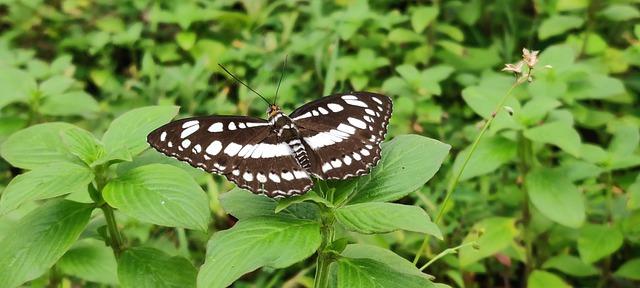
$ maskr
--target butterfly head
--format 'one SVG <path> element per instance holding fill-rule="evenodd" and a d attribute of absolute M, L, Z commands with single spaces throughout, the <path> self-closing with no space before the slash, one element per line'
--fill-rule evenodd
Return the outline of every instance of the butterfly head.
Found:
<path fill-rule="evenodd" d="M 269 107 L 266 112 L 267 112 L 267 116 L 270 118 L 277 114 L 277 113 L 281 113 L 282 111 L 281 107 L 274 104 L 270 104 Z"/>

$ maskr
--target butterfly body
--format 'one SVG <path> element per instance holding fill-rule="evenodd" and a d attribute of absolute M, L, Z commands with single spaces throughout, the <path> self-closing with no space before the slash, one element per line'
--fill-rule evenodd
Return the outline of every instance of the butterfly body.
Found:
<path fill-rule="evenodd" d="M 155 130 L 148 135 L 147 140 L 156 150 L 209 172 L 222 175 L 239 186 L 257 194 L 264 194 L 270 197 L 289 197 L 306 193 L 313 187 L 311 176 L 327 180 L 347 179 L 369 173 L 371 168 L 380 160 L 380 144 L 385 135 L 392 108 L 391 99 L 384 95 L 365 92 L 352 92 L 324 97 L 306 104 L 287 115 L 277 105 L 270 105 L 267 111 L 268 120 L 241 116 L 209 116 L 188 118 L 172 122 Z"/>

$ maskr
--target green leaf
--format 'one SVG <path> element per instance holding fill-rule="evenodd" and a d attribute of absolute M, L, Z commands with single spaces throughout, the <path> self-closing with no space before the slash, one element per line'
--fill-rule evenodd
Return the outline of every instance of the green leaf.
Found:
<path fill-rule="evenodd" d="M 411 16 L 411 23 L 412 27 L 416 33 L 422 33 L 427 26 L 438 16 L 439 10 L 435 7 L 422 6 L 418 6 L 413 12 Z"/>
<path fill-rule="evenodd" d="M 48 79 L 41 83 L 39 88 L 43 96 L 51 96 L 61 94 L 69 88 L 73 83 L 74 79 L 61 75 L 57 75 Z M 68 104 L 74 104 L 69 102 Z"/>
<path fill-rule="evenodd" d="M 219 196 L 220 203 L 226 213 L 230 214 L 240 220 L 254 217 L 267 216 L 275 216 L 276 207 L 278 203 L 276 200 L 266 197 L 260 195 L 256 195 L 246 190 L 237 187 Z M 318 214 L 318 207 L 311 203 L 300 203 L 291 205 L 276 214 L 280 217 L 284 217 L 294 219 L 315 219 Z"/>
<path fill-rule="evenodd" d="M 519 232 L 515 224 L 515 219 L 502 217 L 491 217 L 474 224 L 470 231 L 484 231 L 479 239 L 476 233 L 471 233 L 466 236 L 462 243 L 467 243 L 478 240 L 479 250 L 469 246 L 461 247 L 459 255 L 460 267 L 465 267 L 482 259 L 488 257 L 504 250 L 511 245 L 514 245 L 515 239 L 518 236 Z"/>
<path fill-rule="evenodd" d="M 433 277 L 420 271 L 415 265 L 406 259 L 390 250 L 377 246 L 366 244 L 349 244 L 340 255 L 353 259 L 371 259 L 385 264 L 400 273 L 412 275 L 427 279 L 432 279 Z"/>
<path fill-rule="evenodd" d="M 176 41 L 178 45 L 181 48 L 185 50 L 190 50 L 194 45 L 196 41 L 196 35 L 194 32 L 186 31 L 182 31 L 177 34 L 176 35 Z"/>
<path fill-rule="evenodd" d="M 534 168 L 525 176 L 525 182 L 530 200 L 535 207 L 545 216 L 553 221 L 568 227 L 576 228 L 581 226 L 585 220 L 585 210 L 584 197 L 577 187 L 572 183 L 561 169 L 543 168 Z"/>
<path fill-rule="evenodd" d="M 578 251 L 582 260 L 586 263 L 592 263 L 598 260 L 614 253 L 623 245 L 623 236 L 618 228 L 602 225 L 588 224 L 581 228 L 578 240 Z"/>
<path fill-rule="evenodd" d="M 117 272 L 117 263 L 113 251 L 102 241 L 91 239 L 84 239 L 75 243 L 60 259 L 56 264 L 59 269 L 65 274 L 71 275 L 88 281 L 114 285 L 118 284 Z"/>
<path fill-rule="evenodd" d="M 514 142 L 498 135 L 486 137 L 478 144 L 474 153 L 469 160 L 459 180 L 462 181 L 478 176 L 490 173 L 494 171 L 506 163 L 510 162 L 516 155 L 517 148 Z M 454 162 L 453 170 L 457 174 L 466 158 L 470 152 L 471 146 L 469 146 L 458 154 Z"/>
<path fill-rule="evenodd" d="M 628 5 L 622 4 L 613 4 L 608 6 L 599 12 L 600 15 L 610 20 L 620 22 L 632 20 L 640 17 L 640 12 L 637 8 L 637 6 Z"/>
<path fill-rule="evenodd" d="M 207 231 L 210 216 L 207 196 L 200 186 L 185 172 L 179 168 L 165 164 L 151 164 L 130 170 L 125 174 L 114 179 L 107 184 L 103 191 L 105 201 L 125 214 L 143 221 L 165 226 L 186 228 Z"/>
<path fill-rule="evenodd" d="M 78 115 L 89 116 L 99 111 L 99 105 L 93 97 L 84 91 L 74 91 L 61 94 L 54 94 L 44 99 L 39 109 L 40 112 L 45 115 L 62 116 Z"/>
<path fill-rule="evenodd" d="M 442 240 L 442 236 L 440 230 L 431 220 L 426 212 L 417 206 L 412 206 L 390 203 L 370 202 L 343 206 L 335 210 L 335 216 L 339 223 L 349 230 L 365 234 L 382 233 L 386 233 L 402 229 L 405 230 L 430 234 Z"/>
<path fill-rule="evenodd" d="M 235 226 L 225 231 L 218 232 L 212 237 L 207 246 L 207 254 L 204 265 L 201 266 L 198 278 L 198 287 L 225 287 L 230 285 L 241 276 L 263 266 L 269 266 L 275 268 L 284 268 L 309 257 L 319 248 L 321 242 L 320 227 L 318 221 L 288 219 L 279 217 L 267 216 L 240 220 Z"/>
<path fill-rule="evenodd" d="M 68 129 L 77 128 L 76 126 L 66 123 L 51 122 L 51 123 L 38 124 L 19 131 L 10 136 L 1 146 L 0 153 L 6 160 L 14 166 L 25 169 L 33 169 L 46 164 L 61 162 L 75 162 L 77 158 L 70 153 L 63 141 L 60 135 L 60 131 Z"/>
<path fill-rule="evenodd" d="M 0 96 L 0 108 L 14 102 L 21 102 L 26 103 L 30 101 L 32 94 L 37 92 L 37 84 L 35 79 L 29 74 L 22 70 L 9 67 L 2 67 L 0 70 Z"/>
<path fill-rule="evenodd" d="M 190 261 L 182 257 L 176 256 L 173 257 L 160 250 L 149 247 L 135 247 L 124 252 L 118 264 L 118 277 L 120 284 L 124 287 L 196 287 L 196 283 L 197 271 Z"/>
<path fill-rule="evenodd" d="M 558 35 L 562 34 L 569 30 L 580 27 L 584 24 L 584 19 L 580 17 L 576 16 L 555 15 L 547 18 L 542 22 L 538 31 L 538 37 L 542 40 Z"/>
<path fill-rule="evenodd" d="M 35 169 L 17 176 L 8 185 L 0 199 L 0 215 L 8 212 L 16 208 L 27 201 L 45 199 L 51 198 L 79 191 L 87 191 L 87 187 L 94 177 L 93 171 L 84 166 L 68 163 L 53 163 Z"/>
<path fill-rule="evenodd" d="M 164 124 L 168 122 L 177 114 L 179 107 L 175 106 L 151 106 L 132 110 L 120 116 L 113 121 L 104 135 L 102 140 L 108 152 L 120 149 L 126 147 L 130 155 L 137 155 L 147 148 L 146 136 L 152 131 Z"/>
<path fill-rule="evenodd" d="M 637 272 L 640 271 L 640 258 L 635 258 L 626 262 L 621 266 L 614 273 L 614 275 L 625 278 L 635 280 L 640 280 L 640 273 Z"/>
<path fill-rule="evenodd" d="M 600 272 L 599 270 L 591 265 L 585 264 L 582 260 L 577 257 L 572 256 L 568 255 L 559 255 L 549 258 L 542 266 L 542 268 L 547 269 L 555 269 L 572 276 L 580 277 L 597 276 Z"/>
<path fill-rule="evenodd" d="M 555 99 L 548 97 L 535 97 L 525 103 L 520 112 L 515 115 L 516 117 L 523 126 L 529 126 L 537 123 L 543 120 L 544 117 L 552 110 L 562 105 L 562 103 Z"/>
<path fill-rule="evenodd" d="M 15 287 L 46 273 L 71 246 L 77 239 L 87 224 L 92 211 L 96 207 L 92 205 L 62 200 L 57 201 L 50 201 L 30 213 L 18 221 L 7 233 L 11 237 L 5 237 L 0 240 L 0 268 L 0 287 Z"/>
<path fill-rule="evenodd" d="M 435 287 L 432 282 L 424 278 L 409 274 L 402 273 L 396 270 L 382 262 L 367 258 L 353 259 L 345 257 L 341 257 L 336 261 L 337 267 L 337 287 Z"/>
<path fill-rule="evenodd" d="M 556 121 L 554 122 L 546 123 L 539 126 L 528 129 L 524 131 L 524 136 L 532 141 L 537 142 L 555 145 L 556 146 L 575 157 L 579 157 L 581 146 L 580 134 L 569 124 L 565 122 Z"/>
<path fill-rule="evenodd" d="M 370 174 L 360 177 L 354 189 L 352 198 L 346 201 L 350 204 L 369 202 L 384 202 L 397 200 L 422 187 L 439 169 L 451 146 L 436 140 L 416 135 L 400 135 L 390 141 L 382 144 L 382 159 Z"/>
<path fill-rule="evenodd" d="M 564 282 L 561 278 L 554 274 L 545 271 L 539 270 L 532 271 L 527 280 L 527 288 L 541 288 L 554 287 L 561 288 L 563 287 L 568 288 L 573 287 Z"/>
<path fill-rule="evenodd" d="M 104 145 L 89 132 L 79 128 L 72 128 L 70 129 L 62 130 L 60 133 L 63 141 L 67 146 L 70 153 L 77 156 L 85 162 L 83 163 L 90 164 L 105 154 Z"/>
<path fill-rule="evenodd" d="M 634 163 L 629 161 L 634 159 L 633 154 L 640 144 L 640 132 L 637 126 L 632 124 L 626 124 L 615 130 L 614 135 L 608 147 L 609 159 L 607 162 L 607 166 L 613 169 L 620 168 L 627 168 L 629 164 L 633 165 Z"/>
<path fill-rule="evenodd" d="M 391 30 L 387 36 L 386 40 L 394 43 L 403 44 L 410 43 L 414 42 L 419 43 L 424 41 L 424 37 L 411 30 L 403 28 L 396 28 Z"/>

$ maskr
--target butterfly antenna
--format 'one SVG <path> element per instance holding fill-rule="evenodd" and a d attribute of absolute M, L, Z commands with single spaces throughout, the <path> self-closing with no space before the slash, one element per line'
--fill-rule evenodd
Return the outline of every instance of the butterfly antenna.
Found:
<path fill-rule="evenodd" d="M 278 102 L 276 102 L 279 89 L 281 83 L 284 75 L 285 73 L 286 64 L 287 64 L 288 55 L 285 55 L 285 58 L 281 74 L 280 78 L 278 82 L 274 99 L 274 104 L 276 103 Z"/>
<path fill-rule="evenodd" d="M 270 105 L 272 104 L 264 97 L 259 93 L 250 87 L 235 76 L 230 72 L 222 65 L 219 62 L 218 65 L 219 66 L 228 74 L 239 83 L 241 84 L 257 95 L 265 101 Z"/>

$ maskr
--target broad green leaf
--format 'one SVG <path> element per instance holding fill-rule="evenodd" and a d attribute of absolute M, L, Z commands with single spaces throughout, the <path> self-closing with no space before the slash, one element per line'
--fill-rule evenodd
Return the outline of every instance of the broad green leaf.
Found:
<path fill-rule="evenodd" d="M 402 229 L 405 230 L 430 234 L 442 240 L 442 236 L 440 230 L 431 220 L 426 212 L 417 206 L 411 206 L 391 203 L 370 202 L 343 206 L 335 210 L 335 216 L 339 223 L 349 230 L 365 234 L 380 233 L 386 233 Z"/>
<path fill-rule="evenodd" d="M 92 163 L 105 154 L 104 146 L 94 135 L 87 131 L 79 128 L 73 128 L 60 131 L 63 142 L 66 144 L 71 154 L 78 156 L 81 159 L 88 165 Z"/>
<path fill-rule="evenodd" d="M 319 248 L 321 242 L 320 227 L 317 221 L 266 216 L 240 220 L 235 226 L 225 231 L 218 232 L 212 237 L 207 246 L 207 254 L 204 265 L 201 266 L 198 278 L 198 287 L 225 287 L 230 285 L 241 276 L 264 266 L 276 268 L 284 268 L 309 257 Z"/>
<path fill-rule="evenodd" d="M 621 4 L 613 4 L 608 6 L 599 12 L 600 15 L 610 20 L 619 22 L 632 20 L 633 19 L 640 18 L 640 12 L 636 6 Z"/>
<path fill-rule="evenodd" d="M 578 251 L 582 260 L 586 263 L 592 263 L 617 251 L 623 245 L 623 236 L 618 228 L 609 226 L 593 224 L 588 224 L 580 229 L 580 235 L 578 239 Z"/>
<path fill-rule="evenodd" d="M 267 216 L 275 216 L 276 207 L 278 202 L 276 200 L 260 195 L 256 195 L 246 190 L 237 187 L 219 196 L 220 203 L 225 212 L 235 217 L 240 220 L 254 217 Z M 318 207 L 311 203 L 298 203 L 289 206 L 276 214 L 280 217 L 284 217 L 294 219 L 316 219 L 318 212 Z"/>
<path fill-rule="evenodd" d="M 424 37 L 411 30 L 403 28 L 396 28 L 391 30 L 387 36 L 386 40 L 395 43 L 404 44 L 413 42 L 418 43 L 424 41 Z"/>
<path fill-rule="evenodd" d="M 525 176 L 525 183 L 529 197 L 533 205 L 545 216 L 553 221 L 568 227 L 576 228 L 581 226 L 585 220 L 585 210 L 584 197 L 577 187 L 572 183 L 561 169 L 543 168 L 534 168 Z"/>
<path fill-rule="evenodd" d="M 595 74 L 584 77 L 584 85 L 581 86 L 582 89 L 569 90 L 569 92 L 574 92 L 567 96 L 577 100 L 594 99 L 606 99 L 615 100 L 616 95 L 617 96 L 623 95 L 627 93 L 623 82 L 619 79 L 600 74 Z"/>
<path fill-rule="evenodd" d="M 0 70 L 0 108 L 14 102 L 22 102 L 26 103 L 30 101 L 32 94 L 37 92 L 37 84 L 35 79 L 29 74 L 22 70 L 9 67 L 2 67 Z"/>
<path fill-rule="evenodd" d="M 51 198 L 79 191 L 87 191 L 87 187 L 94 177 L 93 171 L 84 166 L 64 162 L 62 163 L 54 163 L 39 167 L 31 171 L 19 175 L 12 180 L 4 191 L 0 203 L 0 215 L 4 214 L 16 208 L 27 201 L 45 199 Z"/>
<path fill-rule="evenodd" d="M 572 256 L 568 255 L 557 255 L 559 256 L 554 256 L 545 261 L 541 268 L 548 269 L 555 269 L 569 275 L 579 277 L 597 276 L 600 273 L 598 269 L 591 265 L 586 264 L 582 260 L 577 257 Z"/>
<path fill-rule="evenodd" d="M 582 155 L 582 159 L 594 164 L 600 164 L 606 161 L 609 156 L 605 150 L 601 147 L 597 145 L 587 143 L 583 143 L 581 147 L 580 155 Z"/>
<path fill-rule="evenodd" d="M 120 116 L 113 121 L 104 135 L 102 140 L 108 152 L 126 147 L 130 155 L 134 156 L 140 153 L 144 150 L 149 147 L 146 141 L 146 136 L 152 131 L 164 124 L 168 122 L 177 114 L 179 107 L 173 106 L 151 106 L 132 110 Z"/>
<path fill-rule="evenodd" d="M 107 163 L 112 161 L 115 162 L 131 162 L 133 159 L 127 148 L 128 147 L 121 147 L 121 148 L 113 150 L 109 152 L 108 152 L 99 158 L 92 162 L 90 166 L 93 167 Z"/>
<path fill-rule="evenodd" d="M 418 6 L 412 13 L 411 18 L 411 24 L 414 31 L 418 33 L 422 33 L 427 26 L 438 16 L 439 10 L 435 7 L 422 6 Z"/>
<path fill-rule="evenodd" d="M 640 164 L 632 161 L 636 158 L 640 157 L 634 153 L 637 149 L 640 143 L 640 131 L 636 125 L 631 125 L 627 124 L 622 126 L 616 130 L 608 148 L 609 158 L 607 162 L 607 166 L 612 169 L 626 168 L 629 166 L 634 166 Z"/>
<path fill-rule="evenodd" d="M 564 122 L 556 121 L 554 122 L 546 123 L 536 127 L 530 128 L 524 131 L 524 136 L 532 141 L 537 142 L 555 145 L 556 146 L 575 157 L 579 157 L 581 146 L 581 141 L 579 133 L 569 124 Z"/>
<path fill-rule="evenodd" d="M 87 224 L 92 211 L 96 207 L 92 205 L 62 200 L 49 202 L 36 209 L 18 221 L 7 234 L 12 236 L 1 238 L 0 243 L 0 268 L 0 287 L 14 287 L 45 274 L 71 246 L 77 239 Z"/>
<path fill-rule="evenodd" d="M 550 287 L 559 288 L 568 288 L 573 287 L 564 282 L 561 278 L 554 274 L 541 270 L 533 270 L 527 280 L 527 288 L 546 288 Z"/>
<path fill-rule="evenodd" d="M 577 16 L 556 15 L 547 18 L 543 20 L 538 31 L 538 37 L 542 40 L 564 33 L 569 30 L 580 27 L 584 24 L 584 19 Z"/>
<path fill-rule="evenodd" d="M 562 103 L 555 99 L 549 97 L 539 96 L 526 102 L 518 114 L 515 115 L 516 117 L 523 126 L 529 126 L 539 122 L 552 110 L 562 105 Z"/>
<path fill-rule="evenodd" d="M 483 220 L 473 225 L 471 231 L 483 231 L 482 236 L 478 238 L 477 233 L 471 233 L 466 236 L 462 243 L 468 243 L 472 241 L 477 241 L 479 248 L 477 250 L 470 246 L 466 246 L 460 249 L 459 257 L 460 267 L 468 266 L 479 260 L 493 255 L 506 249 L 515 242 L 519 232 L 515 224 L 515 219 L 502 217 L 491 217 Z"/>
<path fill-rule="evenodd" d="M 501 100 L 502 95 L 494 91 L 507 91 L 513 83 L 513 77 L 509 77 L 504 75 L 492 75 L 483 77 L 479 85 L 468 87 L 462 90 L 462 95 L 465 102 L 475 113 L 484 119 L 489 119 L 496 108 L 496 106 Z M 520 129 L 520 125 L 507 113 L 501 108 L 496 117 L 491 127 L 491 131 L 498 131 L 502 129 Z M 512 108 L 516 111 L 520 111 L 520 104 L 515 97 L 509 97 L 504 105 Z"/>
<path fill-rule="evenodd" d="M 385 264 L 397 271 L 401 273 L 412 275 L 427 279 L 431 279 L 431 276 L 422 272 L 412 263 L 406 259 L 390 250 L 377 246 L 366 244 L 349 244 L 340 255 L 353 259 L 371 259 Z"/>
<path fill-rule="evenodd" d="M 77 277 L 88 281 L 114 285 L 118 283 L 117 272 L 117 263 L 113 251 L 102 241 L 91 239 L 84 239 L 75 243 L 60 259 L 57 263 L 57 266 L 63 273 Z"/>
<path fill-rule="evenodd" d="M 382 158 L 378 164 L 371 173 L 360 178 L 357 183 L 351 199 L 346 200 L 348 204 L 370 202 L 384 202 L 397 200 L 422 187 L 438 170 L 449 150 L 450 146 L 436 140 L 416 135 L 401 135 L 388 142 L 382 144 Z"/>
<path fill-rule="evenodd" d="M 60 136 L 60 131 L 77 127 L 68 123 L 56 122 L 50 123 L 38 124 L 19 131 L 10 136 L 0 147 L 0 154 L 10 163 L 14 166 L 25 169 L 33 169 L 46 164 L 61 162 L 73 162 L 78 158 L 71 154 Z"/>
<path fill-rule="evenodd" d="M 48 115 L 59 116 L 82 115 L 90 115 L 99 112 L 99 105 L 93 97 L 84 91 L 74 91 L 61 94 L 55 94 L 43 99 L 43 102 L 39 108 L 39 111 L 43 114 Z"/>
<path fill-rule="evenodd" d="M 197 270 L 189 260 L 179 256 L 171 256 L 160 250 L 149 247 L 137 247 L 125 251 L 118 262 L 118 278 L 122 287 L 174 287 L 178 288 L 185 287 L 196 287 Z"/>
<path fill-rule="evenodd" d="M 181 48 L 185 50 L 190 50 L 194 46 L 196 39 L 196 33 L 188 31 L 182 31 L 177 34 L 176 35 L 176 41 L 178 45 Z"/>
<path fill-rule="evenodd" d="M 489 136 L 482 139 L 465 167 L 459 180 L 463 181 L 477 176 L 486 174 L 494 171 L 506 163 L 510 162 L 516 155 L 517 149 L 516 143 L 498 135 L 493 136 Z M 454 162 L 453 170 L 457 174 L 460 170 L 464 161 L 470 153 L 471 145 L 458 154 Z"/>
<path fill-rule="evenodd" d="M 105 201 L 125 214 L 143 221 L 165 226 L 185 228 L 206 231 L 208 226 L 210 216 L 207 196 L 199 185 L 183 170 L 167 164 L 152 164 L 133 169 L 109 182 L 103 190 L 103 194 Z"/>
<path fill-rule="evenodd" d="M 376 260 L 364 258 L 354 259 L 344 257 L 340 257 L 333 266 L 337 264 L 337 287 L 428 287 L 435 287 L 433 283 L 425 278 L 400 272 L 386 264 Z"/>
<path fill-rule="evenodd" d="M 616 276 L 634 280 L 640 280 L 640 273 L 637 272 L 640 271 L 640 258 L 635 258 L 626 262 L 619 267 L 614 273 Z"/>
<path fill-rule="evenodd" d="M 64 92 L 73 84 L 74 80 L 66 76 L 60 75 L 56 75 L 46 80 L 41 83 L 39 88 L 43 96 L 49 96 L 61 94 Z M 72 105 L 72 102 L 67 103 Z"/>

